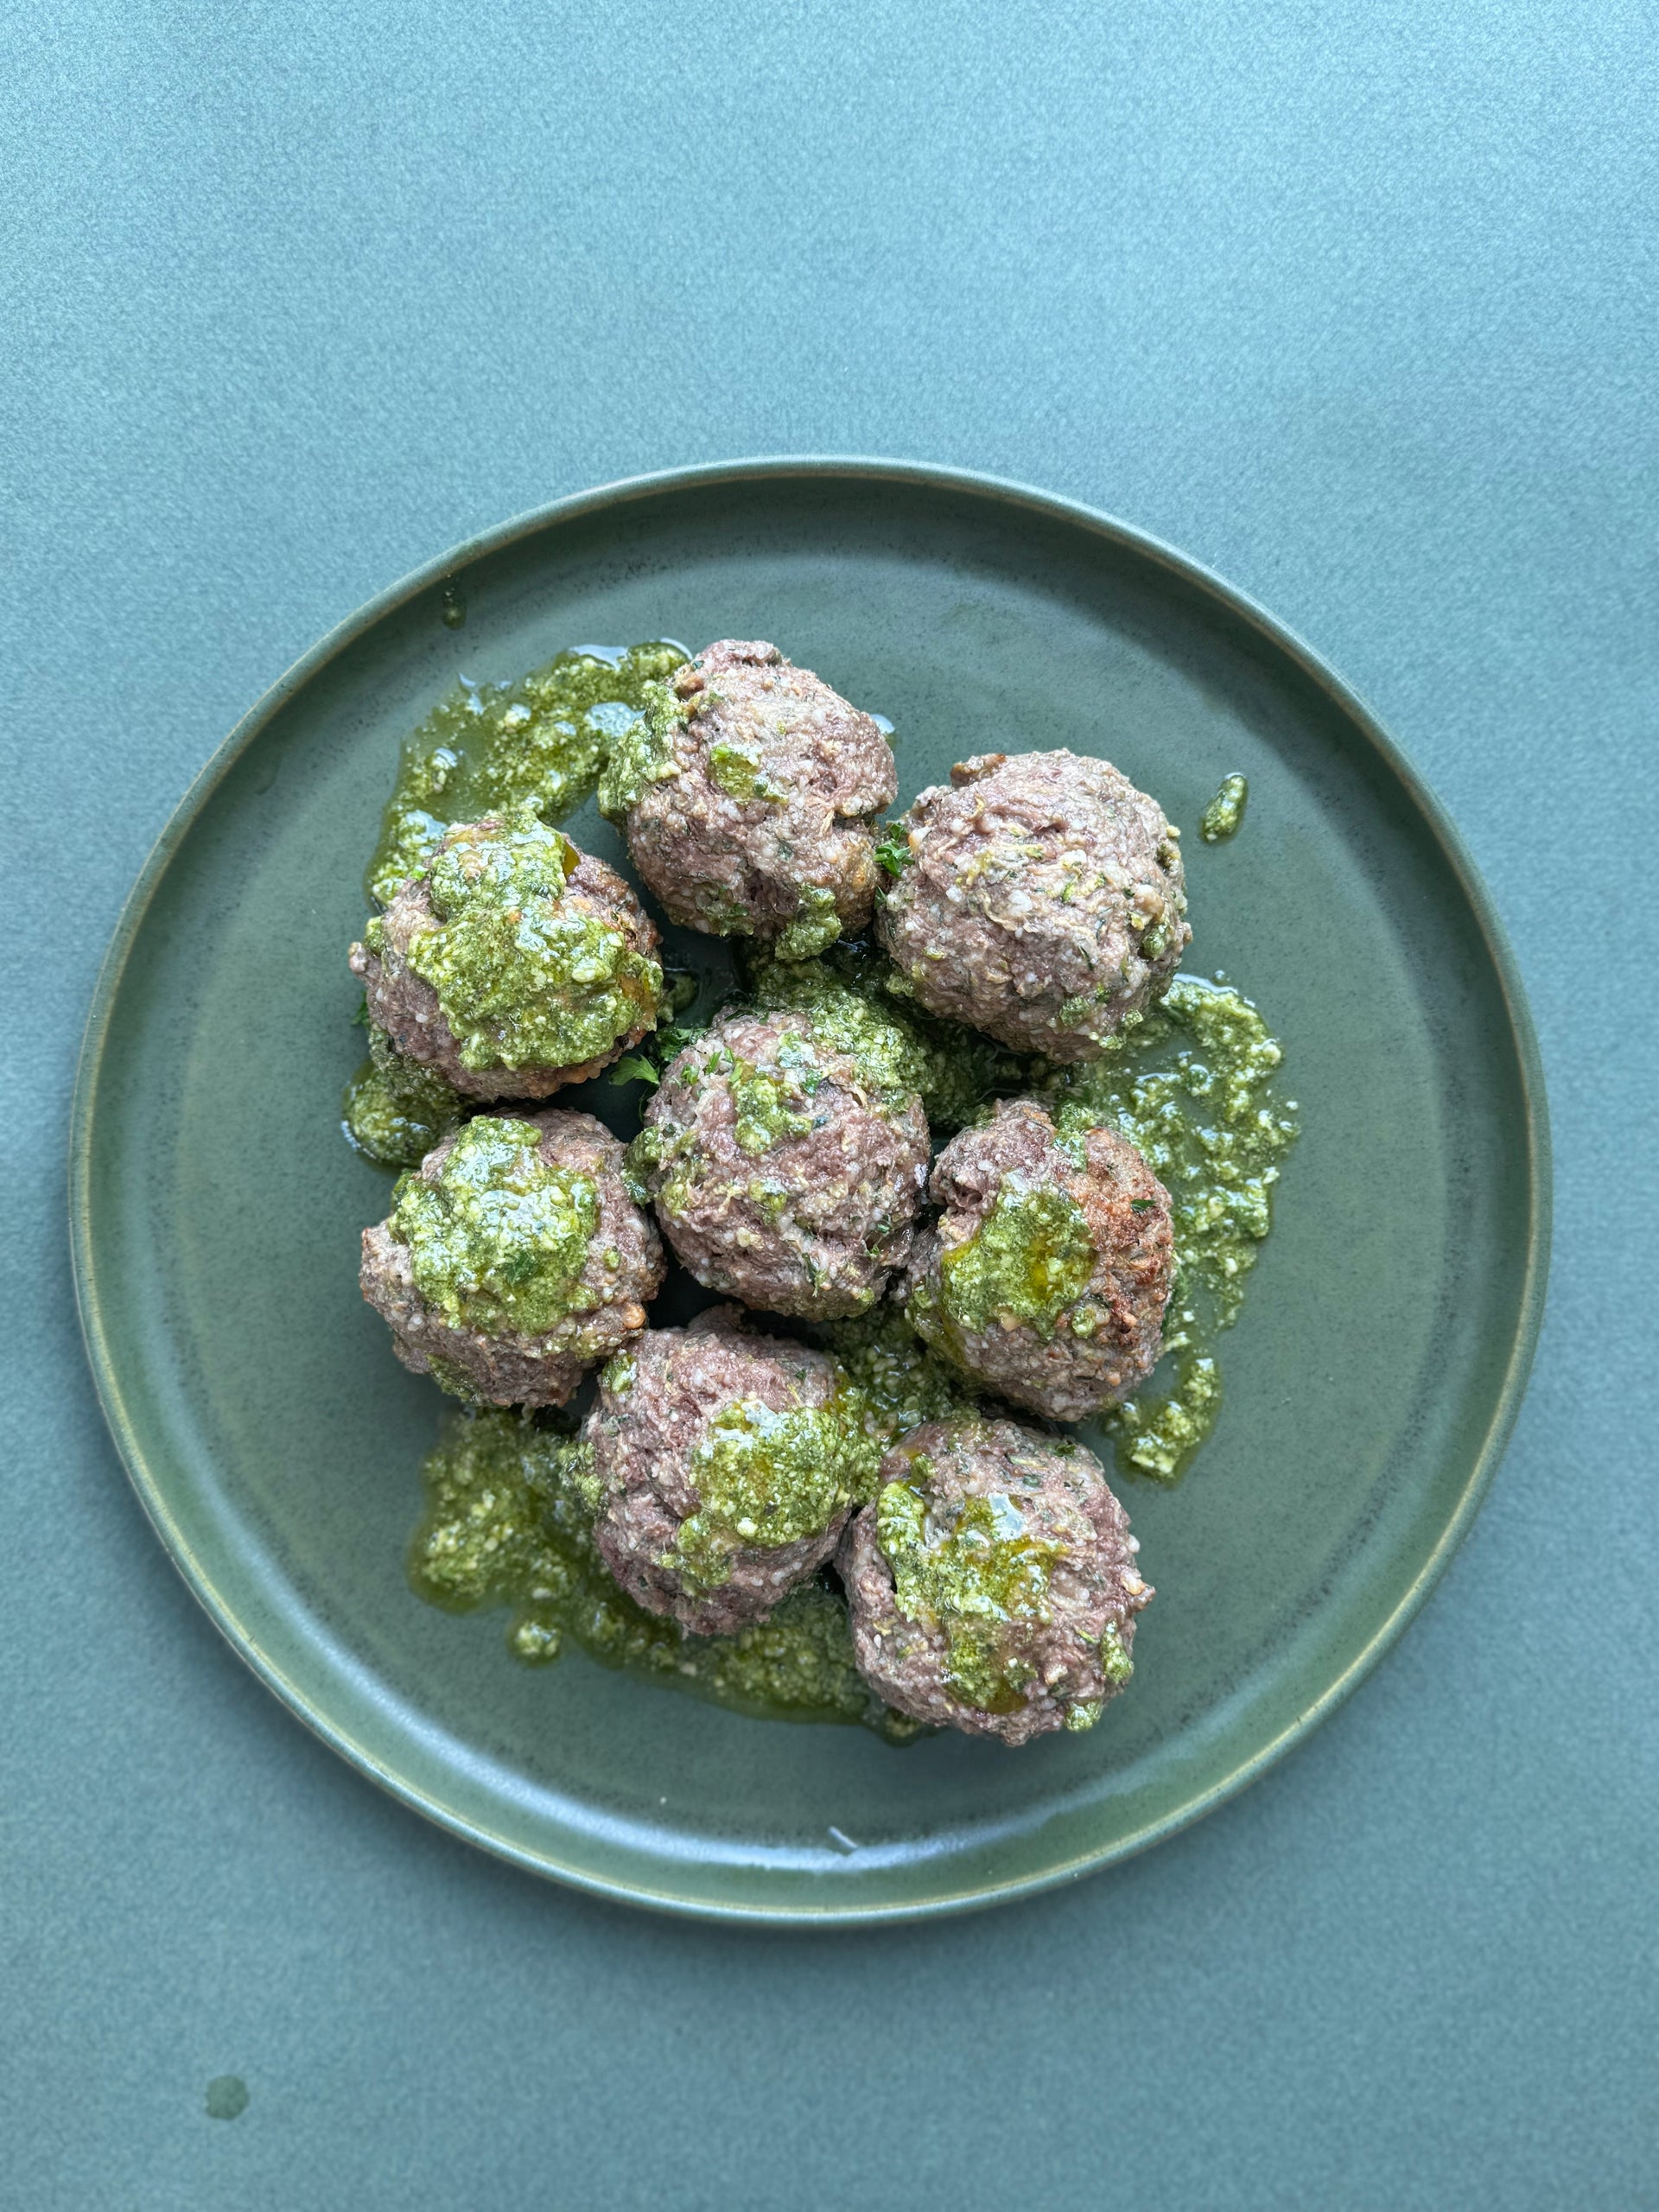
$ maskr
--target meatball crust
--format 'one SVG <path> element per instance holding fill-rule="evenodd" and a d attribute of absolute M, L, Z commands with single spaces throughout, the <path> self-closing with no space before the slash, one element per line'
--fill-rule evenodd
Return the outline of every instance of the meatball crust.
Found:
<path fill-rule="evenodd" d="M 877 1498 L 849 1522 L 837 1562 L 848 1594 L 856 1664 L 880 1697 L 911 1718 L 1019 1745 L 1039 1733 L 1088 1728 L 1130 1675 L 1135 1617 L 1154 1597 L 1135 1565 L 1138 1544 L 1096 1459 L 1081 1446 L 1006 1421 L 969 1416 L 927 1423 L 904 1436 L 880 1463 Z"/>
<path fill-rule="evenodd" d="M 750 1332 L 737 1308 L 721 1307 L 701 1313 L 686 1329 L 651 1330 L 605 1370 L 582 1436 L 591 1463 L 574 1478 L 595 1515 L 596 1545 L 617 1581 L 639 1605 L 699 1634 L 728 1633 L 767 1618 L 782 1597 L 831 1557 L 855 1497 L 868 1496 L 880 1449 L 838 1363 L 823 1352 Z"/>
<path fill-rule="evenodd" d="M 896 774 L 891 747 L 879 726 L 808 671 L 797 668 L 771 643 L 728 640 L 715 643 L 674 674 L 648 713 L 650 753 L 632 776 L 619 774 L 601 786 L 605 811 L 624 819 L 630 855 L 642 878 L 673 921 L 714 934 L 753 936 L 785 957 L 805 957 L 868 925 L 876 883 L 874 818 L 895 797 Z"/>
<path fill-rule="evenodd" d="M 1032 1099 L 1001 1102 L 988 1122 L 960 1133 L 941 1152 L 931 1177 L 930 1195 L 943 1210 L 937 1222 L 917 1235 L 901 1294 L 917 1332 L 977 1381 L 1015 1403 L 1058 1421 L 1077 1421 L 1125 1396 L 1158 1360 L 1173 1270 L 1172 1207 L 1168 1193 L 1136 1147 L 1109 1125 L 1058 1135 L 1046 1109 Z"/>
<path fill-rule="evenodd" d="M 671 1061 L 645 1115 L 645 1128 L 632 1155 L 655 1203 L 663 1230 L 682 1263 L 704 1285 L 763 1310 L 814 1319 L 849 1316 L 872 1306 L 907 1253 L 927 1172 L 930 1134 L 919 1096 L 871 1058 L 861 1058 L 817 1036 L 808 1012 L 728 1013 Z"/>
<path fill-rule="evenodd" d="M 594 1116 L 550 1109 L 529 1117 L 480 1116 L 440 1143 L 398 1186 L 398 1202 L 387 1220 L 363 1231 L 360 1281 L 364 1297 L 391 1325 L 397 1355 L 414 1373 L 431 1373 L 451 1393 L 487 1404 L 563 1405 L 589 1368 L 639 1334 L 664 1271 L 661 1243 L 652 1220 L 629 1193 L 623 1147 Z M 481 1196 L 486 1213 L 480 1234 L 440 1281 L 429 1270 L 429 1222 L 455 1188 Z M 481 1147 L 498 1138 L 499 1166 L 461 1174 L 457 1147 L 476 1160 Z M 523 1288 L 527 1254 L 539 1251 L 550 1261 L 527 1302 Z M 405 1206 L 414 1184 L 433 1197 L 413 1211 Z M 539 1327 L 512 1327 L 513 1310 Z M 564 1249 L 548 1250 L 563 1229 Z"/>
<path fill-rule="evenodd" d="M 953 768 L 951 785 L 925 789 L 897 826 L 907 836 L 907 855 L 878 908 L 877 933 L 927 1011 L 979 1027 L 1008 1046 L 1060 1062 L 1093 1059 L 1123 1021 L 1163 994 L 1190 940 L 1179 837 L 1157 804 L 1105 761 L 1059 752 L 975 757 Z"/>
<path fill-rule="evenodd" d="M 661 987 L 659 969 L 654 987 L 648 976 L 660 944 L 658 932 L 626 880 L 598 857 L 568 848 L 576 859 L 557 903 L 559 925 L 573 933 L 596 927 L 620 952 L 620 969 L 643 971 L 621 985 L 614 1039 L 572 1064 L 553 1065 L 540 1059 L 511 1065 L 505 1056 L 474 1066 L 444 1014 L 437 988 L 410 964 L 410 952 L 435 925 L 430 868 L 406 880 L 362 942 L 350 948 L 349 966 L 365 984 L 370 1020 L 385 1033 L 397 1054 L 441 1074 L 454 1089 L 474 1099 L 537 1099 L 595 1076 L 655 1027 Z M 493 817 L 447 832 L 434 861 L 461 837 L 491 833 L 499 826 Z M 580 988 L 562 979 L 553 986 L 569 998 L 579 998 Z"/>

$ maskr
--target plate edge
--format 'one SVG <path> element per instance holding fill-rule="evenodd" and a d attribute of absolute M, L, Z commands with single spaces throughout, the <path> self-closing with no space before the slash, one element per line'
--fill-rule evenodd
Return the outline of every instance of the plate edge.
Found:
<path fill-rule="evenodd" d="M 1362 697 L 1305 641 L 1241 588 L 1155 536 L 1096 509 L 1011 479 L 932 464 L 861 456 L 774 455 L 702 464 L 618 480 L 529 509 L 417 567 L 335 625 L 271 684 L 217 747 L 169 813 L 124 904 L 94 986 L 77 1061 L 68 1132 L 68 1205 L 72 1271 L 79 1325 L 105 1421 L 141 1506 L 187 1586 L 238 1655 L 315 1735 L 389 1794 L 445 1831 L 525 1870 L 594 1896 L 702 1921 L 758 1927 L 853 1928 L 953 1916 L 1040 1893 L 1128 1859 L 1198 1821 L 1265 1774 L 1342 1704 L 1398 1639 L 1445 1573 L 1484 1502 L 1516 1423 L 1539 1337 L 1548 1277 L 1552 1211 L 1551 1137 L 1541 1058 L 1516 956 L 1489 891 L 1448 811 Z M 116 1001 L 137 932 L 172 861 L 213 791 L 278 711 L 340 652 L 391 613 L 467 566 L 531 535 L 605 508 L 679 490 L 785 478 L 887 481 L 964 493 L 1066 523 L 1152 561 L 1266 639 L 1358 729 L 1405 790 L 1439 846 L 1474 915 L 1498 982 L 1519 1074 L 1527 1137 L 1527 1266 L 1516 1325 L 1493 1414 L 1455 1511 L 1408 1589 L 1339 1676 L 1271 1740 L 1187 1806 L 1109 1847 L 1014 1882 L 891 1906 L 737 1906 L 651 1891 L 556 1865 L 442 1808 L 391 1775 L 371 1752 L 321 1715 L 238 1624 L 234 1612 L 194 1558 L 150 1478 L 129 1417 L 100 1318 L 90 1234 L 91 1158 L 99 1068 Z"/>

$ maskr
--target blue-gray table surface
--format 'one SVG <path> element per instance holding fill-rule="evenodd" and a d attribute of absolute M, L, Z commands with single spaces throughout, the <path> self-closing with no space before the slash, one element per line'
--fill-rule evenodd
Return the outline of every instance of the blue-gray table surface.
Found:
<path fill-rule="evenodd" d="M 1141 2207 L 1629 2207 L 1655 2202 L 1654 809 L 1658 17 L 1619 0 L 1308 4 L 861 0 L 821 4 L 284 0 L 244 10 L 69 0 L 16 15 L 5 41 L 3 420 L 5 1400 L 0 2065 L 8 2202 L 80 2212 L 333 2205 Z M 1365 1688 L 1283 1767 L 1215 1817 L 1134 1864 L 1016 1909 L 907 1930 L 829 1937 L 711 1930 L 588 1901 L 493 1863 L 394 1806 L 306 1735 L 221 1643 L 151 1538 L 105 1436 L 81 1360 L 65 1247 L 64 1134 L 77 1041 L 103 947 L 147 847 L 221 734 L 293 657 L 387 582 L 467 533 L 569 489 L 657 467 L 782 449 L 899 454 L 992 470 L 1097 504 L 1175 542 L 1262 598 L 1357 683 L 1453 810 L 1515 938 L 1547 1057 L 1558 1160 L 1557 1259 L 1535 1380 L 1484 1515 L 1424 1616 Z M 251 2097 L 233 2122 L 207 2115 L 207 2083 L 235 2074 Z"/>

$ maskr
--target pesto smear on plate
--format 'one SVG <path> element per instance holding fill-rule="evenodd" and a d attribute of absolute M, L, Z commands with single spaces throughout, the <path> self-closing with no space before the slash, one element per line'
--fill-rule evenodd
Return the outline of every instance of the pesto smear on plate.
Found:
<path fill-rule="evenodd" d="M 507 1409 L 450 1414 L 423 1470 L 426 1509 L 409 1553 L 410 1578 L 418 1596 L 452 1612 L 509 1605 L 508 1649 L 520 1661 L 540 1665 L 556 1660 L 569 1640 L 601 1662 L 760 1716 L 799 1721 L 863 1723 L 895 1742 L 908 1740 L 921 1731 L 876 1700 L 855 1669 L 844 1599 L 819 1581 L 793 1591 L 766 1622 L 725 1637 L 689 1636 L 671 1619 L 645 1611 L 620 1588 L 597 1553 L 580 1482 L 582 1446 L 569 1432 Z"/>

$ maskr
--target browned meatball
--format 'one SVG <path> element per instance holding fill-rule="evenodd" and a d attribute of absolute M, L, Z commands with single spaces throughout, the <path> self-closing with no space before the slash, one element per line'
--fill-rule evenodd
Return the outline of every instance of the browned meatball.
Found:
<path fill-rule="evenodd" d="M 1063 1063 L 1098 1058 L 1104 1040 L 1166 989 L 1190 938 L 1178 836 L 1156 804 L 1106 762 L 1060 752 L 976 757 L 953 768 L 951 785 L 924 790 L 896 827 L 903 835 L 898 873 L 878 908 L 877 931 L 922 1005 L 932 1013 L 973 1025 L 1008 1046 Z"/>
<path fill-rule="evenodd" d="M 630 854 L 644 880 L 675 922 L 715 934 L 756 937 L 785 958 L 808 957 L 869 923 L 876 880 L 873 821 L 896 793 L 892 749 L 878 724 L 767 642 L 717 641 L 658 688 L 634 735 L 618 747 L 600 788 L 602 810 L 625 824 Z"/>
<path fill-rule="evenodd" d="M 446 1390 L 476 1402 L 532 1406 L 565 1403 L 587 1370 L 645 1329 L 645 1305 L 661 1285 L 664 1256 L 655 1227 L 628 1192 L 621 1145 L 588 1114 L 550 1109 L 531 1116 L 480 1115 L 434 1148 L 414 1173 L 401 1178 L 390 1217 L 363 1232 L 361 1282 L 364 1296 L 391 1324 L 397 1356 L 416 1373 L 430 1372 Z"/>
<path fill-rule="evenodd" d="M 987 1123 L 961 1133 L 944 1147 L 933 1168 L 930 1195 L 944 1210 L 937 1224 L 917 1235 L 902 1294 L 912 1325 L 924 1338 L 977 1380 L 1015 1403 L 1058 1421 L 1079 1421 L 1125 1396 L 1157 1363 L 1173 1268 L 1172 1201 L 1139 1151 L 1113 1128 L 1102 1126 L 1058 1135 L 1047 1112 L 1033 1099 L 1002 1102 Z"/>
<path fill-rule="evenodd" d="M 1135 1616 L 1154 1597 L 1135 1565 L 1138 1544 L 1096 1459 L 1079 1445 L 1007 1421 L 969 1416 L 925 1424 L 905 1435 L 880 1463 L 877 1497 L 849 1523 L 837 1562 L 848 1592 L 855 1661 L 881 1699 L 914 1719 L 1020 1745 L 1039 1732 L 1089 1728 L 1131 1675 Z"/>
<path fill-rule="evenodd" d="M 922 1105 L 893 1052 L 857 1055 L 832 1045 L 804 1011 L 728 1014 L 669 1064 L 631 1154 L 677 1257 L 703 1284 L 765 1310 L 815 1319 L 849 1316 L 872 1306 L 906 1255 L 927 1170 L 930 1136 Z"/>
<path fill-rule="evenodd" d="M 663 994 L 658 932 L 624 879 L 523 808 L 448 830 L 423 870 L 406 882 L 350 952 L 349 963 L 365 985 L 369 1014 L 404 1058 L 438 1071 L 454 1089 L 474 1098 L 539 1098 L 597 1074 L 654 1026 Z"/>
<path fill-rule="evenodd" d="M 686 1329 L 651 1331 L 606 1369 L 572 1478 L 594 1513 L 596 1544 L 618 1582 L 638 1603 L 701 1634 L 727 1633 L 766 1618 L 785 1593 L 830 1557 L 853 1503 L 868 1495 L 881 1448 L 864 1404 L 836 1361 L 821 1352 L 749 1332 L 736 1308 L 706 1311 Z"/>

